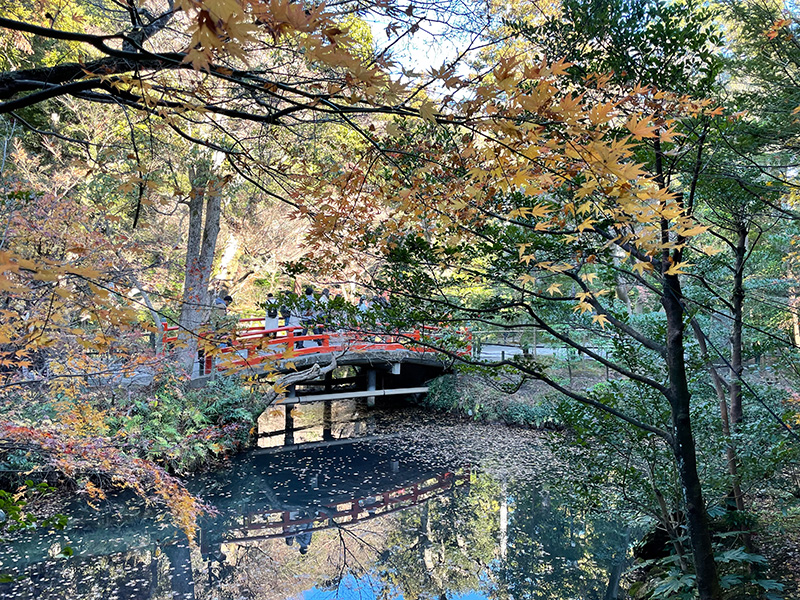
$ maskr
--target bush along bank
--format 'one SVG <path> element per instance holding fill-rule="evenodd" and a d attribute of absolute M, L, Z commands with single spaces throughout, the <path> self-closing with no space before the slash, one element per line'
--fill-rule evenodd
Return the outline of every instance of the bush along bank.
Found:
<path fill-rule="evenodd" d="M 563 425 L 557 415 L 559 401 L 544 393 L 535 386 L 524 386 L 511 394 L 495 386 L 487 379 L 479 376 L 447 374 L 430 381 L 428 394 L 416 402 L 426 408 L 484 422 L 501 422 L 512 425 L 543 429 L 557 429 Z"/>
<path fill-rule="evenodd" d="M 186 379 L 175 372 L 167 370 L 156 377 L 151 385 L 134 390 L 117 390 L 110 388 L 88 388 L 78 393 L 39 394 L 39 403 L 29 403 L 16 411 L 15 423 L 4 422 L 5 433 L 17 435 L 21 432 L 26 435 L 7 444 L 0 453 L 0 489 L 15 491 L 27 479 L 47 481 L 53 485 L 79 483 L 88 477 L 104 488 L 107 482 L 103 470 L 86 468 L 87 459 L 77 449 L 103 459 L 104 453 L 113 452 L 106 460 L 111 464 L 126 457 L 133 461 L 143 459 L 173 474 L 182 475 L 213 465 L 226 456 L 244 450 L 251 445 L 257 419 L 264 407 L 262 402 L 235 378 L 220 378 L 201 388 L 191 389 Z M 66 469 L 53 468 L 53 462 L 70 466 Z"/>
<path fill-rule="evenodd" d="M 163 465 L 174 473 L 183 474 L 212 465 L 219 459 L 249 447 L 257 419 L 263 408 L 251 392 L 240 384 L 238 378 L 217 378 L 201 388 L 189 388 L 187 383 L 166 372 L 149 390 L 123 401 L 117 414 L 109 420 L 110 428 L 118 435 L 124 436 L 138 448 L 143 457 Z"/>

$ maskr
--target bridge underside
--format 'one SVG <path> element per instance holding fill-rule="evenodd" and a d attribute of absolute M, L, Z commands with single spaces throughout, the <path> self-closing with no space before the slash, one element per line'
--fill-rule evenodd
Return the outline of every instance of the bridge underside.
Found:
<path fill-rule="evenodd" d="M 336 357 L 337 368 L 324 376 L 308 380 L 290 387 L 283 402 L 289 404 L 293 403 L 354 398 L 366 398 L 369 404 L 378 396 L 423 394 L 428 391 L 427 382 L 445 372 L 448 367 L 441 359 L 434 355 L 405 350 L 365 350 Z M 325 367 L 331 364 L 332 358 L 331 354 L 311 354 L 281 361 L 275 365 L 275 372 L 282 374 L 310 369 L 315 365 Z"/>
<path fill-rule="evenodd" d="M 413 365 L 440 372 L 444 371 L 447 366 L 438 355 L 431 353 L 423 353 L 402 349 L 386 350 L 382 349 L 370 349 L 336 353 L 320 353 L 299 355 L 291 357 L 283 358 L 271 364 L 254 366 L 248 373 L 259 375 L 277 373 L 285 374 L 309 368 L 316 364 L 326 366 L 330 364 L 335 354 L 337 366 L 353 366 L 395 370 L 401 365 Z"/>

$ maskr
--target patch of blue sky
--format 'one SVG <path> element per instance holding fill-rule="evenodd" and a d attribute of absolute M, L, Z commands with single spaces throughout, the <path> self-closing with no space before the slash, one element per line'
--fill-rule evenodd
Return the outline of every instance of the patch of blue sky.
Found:
<path fill-rule="evenodd" d="M 336 588 L 323 590 L 317 587 L 314 587 L 302 593 L 303 600 L 376 600 L 378 596 L 385 585 L 371 574 L 356 578 L 352 574 L 348 574 L 341 580 Z M 396 593 L 391 593 L 385 596 L 402 600 L 402 594 Z"/>
<path fill-rule="evenodd" d="M 478 41 L 478 34 L 465 21 L 466 4 L 454 2 L 463 9 L 460 14 L 450 14 L 445 10 L 412 11 L 411 15 L 405 14 L 403 22 L 384 16 L 369 15 L 364 19 L 371 27 L 376 48 L 379 53 L 383 52 L 397 64 L 399 74 L 404 72 L 423 74 L 458 61 L 460 65 L 465 65 L 464 58 L 470 54 L 470 48 L 475 47 Z M 467 67 L 460 66 L 459 73 Z M 481 31 L 483 27 L 477 26 L 476 30 Z"/>
<path fill-rule="evenodd" d="M 349 573 L 344 577 L 336 588 L 325 590 L 315 587 L 303 592 L 301 600 L 375 600 L 379 597 L 395 600 L 404 600 L 401 590 L 393 589 L 387 594 L 382 592 L 385 584 L 381 582 L 371 573 L 358 578 Z M 455 595 L 448 595 L 448 600 L 489 600 L 485 593 L 477 591 L 470 591 Z"/>

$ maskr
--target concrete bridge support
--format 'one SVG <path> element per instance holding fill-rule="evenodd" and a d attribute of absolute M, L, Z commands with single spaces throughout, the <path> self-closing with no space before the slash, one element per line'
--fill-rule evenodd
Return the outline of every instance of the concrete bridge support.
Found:
<path fill-rule="evenodd" d="M 285 424 L 284 433 L 285 431 L 284 445 L 289 446 L 294 445 L 294 420 L 292 414 L 292 406 L 287 405 L 284 406 L 285 416 Z"/>
<path fill-rule="evenodd" d="M 367 391 L 376 391 L 376 384 L 377 374 L 375 368 L 367 369 Z M 375 396 L 367 396 L 367 405 L 370 409 L 375 406 Z"/>

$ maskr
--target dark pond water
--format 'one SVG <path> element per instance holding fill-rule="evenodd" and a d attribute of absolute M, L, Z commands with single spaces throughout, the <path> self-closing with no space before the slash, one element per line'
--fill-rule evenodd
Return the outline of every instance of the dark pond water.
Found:
<path fill-rule="evenodd" d="M 418 409 L 385 407 L 371 410 L 352 401 L 300 406 L 288 412 L 279 406 L 261 418 L 261 449 L 231 460 L 226 468 L 192 478 L 187 485 L 219 511 L 204 521 L 198 545 L 192 549 L 157 507 L 147 507 L 132 498 L 118 497 L 95 510 L 77 502 L 70 510 L 70 525 L 66 531 L 23 534 L 3 546 L 0 572 L 20 577 L 16 582 L 0 585 L 0 597 L 19 599 L 248 599 L 252 598 L 321 600 L 424 599 L 474 600 L 489 598 L 605 599 L 613 586 L 627 545 L 619 525 L 604 511 L 586 513 L 563 501 L 570 491 L 561 489 L 553 460 L 539 434 L 525 430 L 433 418 Z M 52 558 L 67 544 L 76 552 L 71 558 Z"/>

